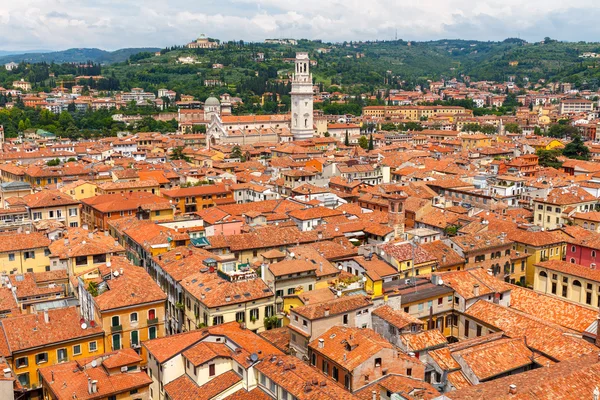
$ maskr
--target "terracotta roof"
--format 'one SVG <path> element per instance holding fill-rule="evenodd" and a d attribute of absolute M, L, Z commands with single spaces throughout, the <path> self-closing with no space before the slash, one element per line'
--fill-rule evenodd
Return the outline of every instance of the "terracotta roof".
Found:
<path fill-rule="evenodd" d="M 397 328 L 402 329 L 411 324 L 414 324 L 419 326 L 423 326 L 424 322 L 413 316 L 400 310 L 393 310 L 389 305 L 385 305 L 373 310 L 372 315 L 376 316 L 382 319 Z"/>
<path fill-rule="evenodd" d="M 444 335 L 437 329 L 431 329 L 416 333 L 408 333 L 400 335 L 399 338 L 409 350 L 414 352 L 421 351 L 437 347 L 443 346 L 448 344 L 448 342 Z"/>
<path fill-rule="evenodd" d="M 42 190 L 42 191 L 25 196 L 22 198 L 26 205 L 30 208 L 40 208 L 73 205 L 79 204 L 79 201 L 75 200 L 68 195 L 56 190 Z"/>
<path fill-rule="evenodd" d="M 345 296 L 326 303 L 310 304 L 299 307 L 295 307 L 292 312 L 310 320 L 324 318 L 327 310 L 331 316 L 356 310 L 370 306 L 372 303 L 368 297 L 356 295 L 357 296 Z"/>
<path fill-rule="evenodd" d="M 574 276 L 593 281 L 600 282 L 600 270 L 594 269 L 560 260 L 550 260 L 535 264 L 537 267 L 553 271 L 557 271 L 569 275 Z"/>
<path fill-rule="evenodd" d="M 233 304 L 247 303 L 261 299 L 272 297 L 273 293 L 261 278 L 233 282 L 221 277 L 217 273 L 203 272 L 198 273 L 188 276 L 181 281 L 181 287 L 206 307 L 211 308 Z"/>
<path fill-rule="evenodd" d="M 44 313 L 21 315 L 0 320 L 0 324 L 7 342 L 9 354 L 2 354 L 8 356 L 13 353 L 40 346 L 45 346 L 60 342 L 88 337 L 92 337 L 103 336 L 103 328 L 99 326 L 82 329 L 79 314 L 75 307 L 68 308 L 49 310 L 48 315 L 49 322 L 45 323 Z"/>
<path fill-rule="evenodd" d="M 99 269 L 104 272 L 117 271 L 124 270 L 116 277 L 112 276 L 111 279 L 105 281 L 108 289 L 102 292 L 93 298 L 99 309 L 105 311 L 135 305 L 159 302 L 164 302 L 167 296 L 160 288 L 152 278 L 143 268 L 132 265 L 125 258 L 119 257 L 111 257 L 111 268 L 103 264 Z"/>
<path fill-rule="evenodd" d="M 529 349 L 533 349 L 554 360 L 561 361 L 575 356 L 592 352 L 597 354 L 597 347 L 583 339 L 570 334 L 575 332 L 527 314 L 480 299 L 465 312 L 468 316 L 505 332 L 506 336 L 513 338 L 526 336 Z"/>
<path fill-rule="evenodd" d="M 51 243 L 50 239 L 44 234 L 39 232 L 21 233 L 16 233 L 6 233 L 0 234 L 0 252 L 9 252 L 27 250 L 48 247 Z"/>
<path fill-rule="evenodd" d="M 494 341 L 454 352 L 453 355 L 459 362 L 465 363 L 479 381 L 487 380 L 494 377 L 526 366 L 531 364 L 534 354 L 526 345 L 522 337 L 513 339 L 503 339 Z"/>
<path fill-rule="evenodd" d="M 469 400 L 492 399 L 504 400 L 513 399 L 533 400 L 542 399 L 557 399 L 574 400 L 590 398 L 600 378 L 600 365 L 596 351 L 592 354 L 584 355 L 575 355 L 572 359 L 557 363 L 545 368 L 539 368 L 518 374 L 496 379 L 474 386 L 451 392 L 451 400 Z M 516 385 L 517 394 L 510 394 L 508 389 L 510 385 Z"/>
<path fill-rule="evenodd" d="M 241 377 L 234 371 L 230 370 L 210 380 L 201 386 L 198 386 L 189 376 L 185 374 L 165 385 L 164 389 L 170 400 L 209 400 L 222 393 L 237 383 L 241 381 Z"/>
<path fill-rule="evenodd" d="M 94 368 L 89 365 L 79 368 L 81 364 L 75 361 L 53 365 L 44 368 L 40 368 L 39 371 L 46 383 L 46 386 L 58 400 L 69 400 L 75 398 L 93 400 L 107 398 L 113 395 L 124 395 L 129 396 L 130 391 L 148 386 L 152 383 L 152 379 L 143 371 L 138 372 L 116 373 L 110 374 L 102 367 L 102 363 L 107 361 L 114 357 L 119 357 L 119 352 L 108 353 L 108 359 L 101 361 L 99 366 Z M 88 381 L 89 379 L 97 382 L 97 391 L 94 395 L 90 395 L 88 391 Z"/>
<path fill-rule="evenodd" d="M 288 356 L 281 355 L 274 357 L 267 357 L 263 362 L 256 364 L 256 369 L 284 389 L 298 400 L 337 400 L 341 399 L 348 400 L 357 399 L 357 397 L 344 389 L 339 385 L 328 379 L 315 369 L 293 356 Z M 317 385 L 312 383 L 317 381 Z"/>
<path fill-rule="evenodd" d="M 510 307 L 521 311 L 545 320 L 579 332 L 583 332 L 596 321 L 598 313 L 596 309 L 558 298 L 554 296 L 538 293 L 532 290 L 523 288 L 515 285 L 511 285 Z"/>

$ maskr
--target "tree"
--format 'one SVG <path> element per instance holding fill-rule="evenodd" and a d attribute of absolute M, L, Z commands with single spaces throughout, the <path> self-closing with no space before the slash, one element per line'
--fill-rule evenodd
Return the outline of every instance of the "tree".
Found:
<path fill-rule="evenodd" d="M 56 159 L 50 160 L 47 162 L 47 166 L 56 166 L 60 165 L 60 161 L 57 157 Z"/>
<path fill-rule="evenodd" d="M 171 160 L 183 160 L 187 162 L 191 162 L 188 156 L 183 153 L 184 148 L 181 146 L 179 146 L 174 148 L 173 147 L 170 157 Z"/>
<path fill-rule="evenodd" d="M 589 160 L 590 156 L 590 152 L 588 147 L 584 143 L 580 135 L 575 135 L 572 141 L 566 145 L 562 152 L 563 156 L 573 159 L 584 160 Z"/>
<path fill-rule="evenodd" d="M 560 120 L 558 124 L 554 124 L 550 126 L 547 132 L 547 136 L 555 138 L 563 138 L 563 137 L 576 135 L 579 132 L 577 128 L 571 125 L 569 125 Z"/>
<path fill-rule="evenodd" d="M 236 145 L 236 146 L 233 147 L 231 152 L 230 154 L 231 158 L 235 158 L 244 161 L 243 159 L 243 155 L 240 147 Z"/>
<path fill-rule="evenodd" d="M 329 132 L 327 130 L 324 134 L 324 137 L 328 137 L 327 138 L 331 136 Z"/>
<path fill-rule="evenodd" d="M 358 139 L 358 143 L 361 148 L 366 149 L 367 149 L 369 145 L 369 141 L 367 137 L 363 135 Z"/>
<path fill-rule="evenodd" d="M 345 139 L 344 143 L 347 147 L 348 146 L 350 145 L 349 134 L 347 130 L 345 134 Z"/>
<path fill-rule="evenodd" d="M 522 131 L 520 127 L 517 123 L 507 123 L 505 126 L 505 131 L 511 133 L 521 133 Z"/>
<path fill-rule="evenodd" d="M 538 157 L 538 162 L 540 166 L 546 167 L 550 167 L 558 169 L 562 166 L 562 162 L 559 161 L 558 158 L 561 154 L 561 150 L 557 149 L 549 150 L 538 149 L 536 153 Z"/>
<path fill-rule="evenodd" d="M 373 136 L 371 132 L 369 139 L 368 148 L 369 151 L 374 150 L 374 147 Z"/>

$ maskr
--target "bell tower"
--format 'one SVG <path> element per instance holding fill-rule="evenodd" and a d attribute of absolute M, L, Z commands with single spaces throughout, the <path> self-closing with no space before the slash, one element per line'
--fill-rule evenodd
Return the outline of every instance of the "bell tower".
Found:
<path fill-rule="evenodd" d="M 310 139 L 314 136 L 313 119 L 313 99 L 312 76 L 309 71 L 310 65 L 310 60 L 307 52 L 297 52 L 295 62 L 295 71 L 292 77 L 291 100 L 291 132 L 295 140 L 301 140 Z"/>
<path fill-rule="evenodd" d="M 392 194 L 386 196 L 389 205 L 388 208 L 388 225 L 394 229 L 394 238 L 397 239 L 401 237 L 404 233 L 405 227 L 405 218 L 404 203 L 407 198 L 407 196 L 403 194 Z"/>

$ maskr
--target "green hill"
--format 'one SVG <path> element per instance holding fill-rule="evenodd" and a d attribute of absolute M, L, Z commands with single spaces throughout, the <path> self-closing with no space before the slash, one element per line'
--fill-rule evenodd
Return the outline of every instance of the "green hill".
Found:
<path fill-rule="evenodd" d="M 19 62 L 23 61 L 29 63 L 49 62 L 60 63 L 76 63 L 90 61 L 97 63 L 107 64 L 126 61 L 131 55 L 143 52 L 154 52 L 160 50 L 156 48 L 129 48 L 117 50 L 111 52 L 95 48 L 74 48 L 62 51 L 37 53 L 13 54 L 0 56 L 0 64 L 4 64 L 10 62 Z"/>

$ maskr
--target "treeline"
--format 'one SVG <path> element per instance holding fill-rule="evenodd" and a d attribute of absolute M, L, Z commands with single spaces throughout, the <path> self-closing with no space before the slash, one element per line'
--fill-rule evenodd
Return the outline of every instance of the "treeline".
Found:
<path fill-rule="evenodd" d="M 102 109 L 95 111 L 89 110 L 85 112 L 64 111 L 59 114 L 55 114 L 46 109 L 37 109 L 25 107 L 21 103 L 17 102 L 14 108 L 8 109 L 0 109 L 0 125 L 4 126 L 6 138 L 15 137 L 29 129 L 42 129 L 53 133 L 61 137 L 67 137 L 72 139 L 115 136 L 120 131 L 142 132 L 151 131 L 164 133 L 177 131 L 177 121 L 156 121 L 150 116 L 146 116 L 140 121 L 128 126 L 122 122 L 116 121 L 112 118 L 114 114 L 120 113 L 124 110 L 113 110 Z"/>

